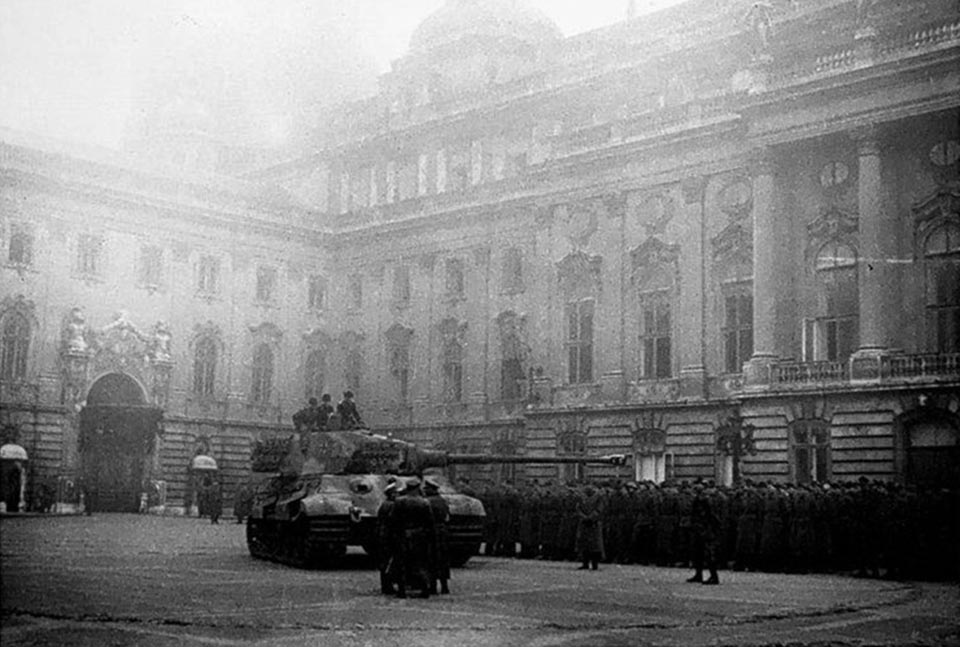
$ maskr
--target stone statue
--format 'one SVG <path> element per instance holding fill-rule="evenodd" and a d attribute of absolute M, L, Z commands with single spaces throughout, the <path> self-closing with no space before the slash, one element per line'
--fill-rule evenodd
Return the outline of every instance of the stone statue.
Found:
<path fill-rule="evenodd" d="M 165 321 L 160 321 L 155 324 L 151 349 L 152 360 L 160 362 L 169 362 L 171 358 L 170 350 L 171 334 Z"/>
<path fill-rule="evenodd" d="M 748 11 L 745 18 L 747 24 L 752 31 L 753 37 L 754 56 L 758 58 L 768 56 L 772 31 L 772 18 L 773 8 L 769 0 L 755 0 Z"/>
<path fill-rule="evenodd" d="M 87 334 L 87 326 L 81 308 L 75 306 L 71 311 L 66 324 L 64 332 L 64 347 L 67 352 L 74 353 L 82 353 L 87 351 L 88 347 L 86 336 Z"/>

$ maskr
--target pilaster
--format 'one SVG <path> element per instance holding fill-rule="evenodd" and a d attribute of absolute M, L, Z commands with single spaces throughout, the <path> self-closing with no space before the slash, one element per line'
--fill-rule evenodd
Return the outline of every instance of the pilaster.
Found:
<path fill-rule="evenodd" d="M 753 206 L 753 319 L 754 353 L 744 367 L 744 378 L 747 385 L 766 384 L 769 380 L 769 368 L 776 361 L 775 344 L 776 303 L 778 288 L 776 265 L 777 254 L 776 243 L 776 225 L 774 195 L 774 161 L 768 148 L 756 151 L 752 169 L 754 193 Z"/>

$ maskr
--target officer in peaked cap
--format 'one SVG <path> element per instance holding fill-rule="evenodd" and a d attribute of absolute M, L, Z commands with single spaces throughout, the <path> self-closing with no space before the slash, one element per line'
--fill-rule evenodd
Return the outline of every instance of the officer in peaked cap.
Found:
<path fill-rule="evenodd" d="M 396 548 L 397 539 L 392 518 L 396 498 L 399 492 L 400 488 L 395 478 L 384 487 L 384 499 L 377 510 L 377 544 L 378 548 L 377 557 L 378 567 L 380 574 L 381 592 L 386 595 L 391 595 L 395 593 L 394 583 L 398 575 Z"/>

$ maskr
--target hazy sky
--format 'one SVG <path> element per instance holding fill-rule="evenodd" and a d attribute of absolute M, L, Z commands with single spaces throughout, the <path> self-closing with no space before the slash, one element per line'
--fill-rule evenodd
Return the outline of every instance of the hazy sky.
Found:
<path fill-rule="evenodd" d="M 364 63 L 380 72 L 388 69 L 391 61 L 405 54 L 411 33 L 420 21 L 443 4 L 441 0 L 0 0 L 0 126 L 110 147 L 118 147 L 150 70 L 170 68 L 194 58 L 212 61 L 230 74 L 255 70 L 265 79 L 272 74 L 271 66 L 295 67 L 295 73 L 309 75 L 314 66 L 337 64 L 324 58 L 323 33 L 340 33 L 339 46 L 366 52 L 370 59 Z M 566 36 L 620 21 L 626 16 L 627 0 L 529 0 L 554 20 Z M 678 0 L 636 0 L 639 11 Z"/>

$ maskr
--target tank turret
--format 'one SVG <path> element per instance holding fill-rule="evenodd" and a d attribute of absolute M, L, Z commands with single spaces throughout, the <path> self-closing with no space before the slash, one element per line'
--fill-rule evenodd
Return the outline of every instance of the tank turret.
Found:
<path fill-rule="evenodd" d="M 623 455 L 571 457 L 462 454 L 420 448 L 412 443 L 362 430 L 317 432 L 257 442 L 252 457 L 253 471 L 271 474 L 257 489 L 247 527 L 248 548 L 253 556 L 300 566 L 320 566 L 342 556 L 349 545 L 360 545 L 370 554 L 376 554 L 376 516 L 389 478 L 401 481 L 423 474 L 424 470 L 437 470 L 458 464 L 557 464 L 572 463 L 622 465 L 626 461 Z M 449 527 L 451 562 L 460 566 L 480 549 L 485 513 L 479 500 L 457 492 L 439 472 L 434 475 L 452 512 Z"/>

